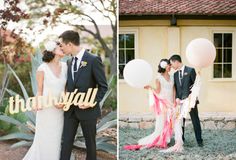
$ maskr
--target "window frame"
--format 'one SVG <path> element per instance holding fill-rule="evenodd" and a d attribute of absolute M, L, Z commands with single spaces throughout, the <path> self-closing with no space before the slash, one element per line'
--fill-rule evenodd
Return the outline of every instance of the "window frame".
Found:
<path fill-rule="evenodd" d="M 214 44 L 214 34 L 223 34 L 228 33 L 232 34 L 232 77 L 230 78 L 223 78 L 225 77 L 219 78 L 214 78 L 214 64 L 215 64 L 214 62 L 211 66 L 211 74 L 210 81 L 216 82 L 231 81 L 236 81 L 236 63 L 235 58 L 236 60 L 235 45 L 236 41 L 233 39 L 235 39 L 234 35 L 235 37 L 235 31 L 233 30 L 213 30 L 211 36 L 212 43 Z"/>
<path fill-rule="evenodd" d="M 118 74 L 119 80 L 120 82 L 124 82 L 124 78 L 120 78 L 119 75 L 119 65 L 120 67 L 119 58 L 119 49 L 120 51 L 119 44 L 119 35 L 122 34 L 134 34 L 134 58 L 135 60 L 138 56 L 138 29 L 136 28 L 130 28 L 122 27 L 119 29 L 118 40 L 118 60 L 117 58 L 118 63 L 117 61 L 118 67 Z"/>

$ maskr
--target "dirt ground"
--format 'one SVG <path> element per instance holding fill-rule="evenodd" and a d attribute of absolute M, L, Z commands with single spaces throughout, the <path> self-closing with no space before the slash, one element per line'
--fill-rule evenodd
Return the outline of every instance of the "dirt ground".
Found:
<path fill-rule="evenodd" d="M 15 149 L 10 148 L 11 145 L 17 141 L 0 141 L 0 160 L 22 160 L 22 159 L 28 150 L 30 148 L 26 147 L 22 147 Z M 85 160 L 86 156 L 86 150 L 84 149 L 74 149 L 73 152 L 72 152 L 75 157 L 75 160 Z M 105 160 L 115 160 L 116 158 L 116 157 L 112 155 L 105 152 L 99 151 L 97 151 L 97 155 L 98 159 Z M 116 129 L 112 128 L 113 129 L 108 129 L 104 132 L 101 134 L 103 135 L 107 134 L 112 137 L 113 137 L 114 144 L 116 144 Z M 4 134 L 1 131 L 0 130 L 0 135 Z"/>
<path fill-rule="evenodd" d="M 24 147 L 19 148 L 15 149 L 11 149 L 10 147 L 11 143 L 9 142 L 0 142 L 0 160 L 22 160 L 23 156 L 24 156 L 28 149 Z"/>
<path fill-rule="evenodd" d="M 12 143 L 12 142 L 7 141 L 9 142 L 0 142 L 0 160 L 22 160 L 22 159 L 26 153 L 28 149 L 27 147 L 22 147 L 15 149 L 11 149 L 10 147 Z M 77 150 L 73 150 L 74 155 L 75 153 L 76 160 L 85 160 L 86 152 L 85 150 L 81 149 L 75 149 Z M 104 152 L 98 151 L 97 154 L 99 159 L 106 160 L 112 160 L 116 159 L 115 157 Z"/>

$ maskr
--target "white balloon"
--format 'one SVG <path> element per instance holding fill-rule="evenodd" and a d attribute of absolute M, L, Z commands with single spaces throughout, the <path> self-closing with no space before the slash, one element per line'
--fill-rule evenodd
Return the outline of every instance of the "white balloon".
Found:
<path fill-rule="evenodd" d="M 140 59 L 134 59 L 136 60 L 132 60 L 127 63 L 124 69 L 124 80 L 131 86 L 137 88 L 142 88 L 150 83 L 152 79 L 153 73 L 153 72 L 152 68 L 150 64 L 144 60 Z"/>
<path fill-rule="evenodd" d="M 192 40 L 188 45 L 186 49 L 186 55 L 187 59 L 191 65 L 192 64 L 194 67 L 198 67 L 201 68 L 206 67 L 212 64 L 213 64 L 214 61 L 216 56 L 216 49 L 212 42 L 207 39 L 203 38 L 199 38 Z"/>

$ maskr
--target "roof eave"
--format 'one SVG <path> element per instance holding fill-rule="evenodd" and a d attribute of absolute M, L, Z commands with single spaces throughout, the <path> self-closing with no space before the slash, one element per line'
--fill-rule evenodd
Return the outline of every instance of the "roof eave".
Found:
<path fill-rule="evenodd" d="M 236 15 L 232 15 L 214 14 L 210 14 L 206 15 L 202 14 L 203 15 L 197 14 L 120 14 L 119 16 L 119 20 L 152 20 L 165 19 L 169 19 L 173 17 L 174 15 L 176 18 L 177 19 L 194 19 L 211 20 L 236 20 Z"/>

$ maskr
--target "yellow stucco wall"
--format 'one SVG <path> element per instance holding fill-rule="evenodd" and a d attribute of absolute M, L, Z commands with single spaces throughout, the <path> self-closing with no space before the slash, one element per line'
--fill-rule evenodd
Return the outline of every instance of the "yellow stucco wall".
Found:
<path fill-rule="evenodd" d="M 234 20 L 220 21 L 214 20 L 206 20 L 202 21 L 198 20 L 181 20 L 177 21 L 178 27 L 169 27 L 169 21 L 163 20 L 151 20 L 145 21 L 120 21 L 120 33 L 131 30 L 135 30 L 137 34 L 136 58 L 146 59 L 152 66 L 156 77 L 158 61 L 159 62 L 161 58 L 169 58 L 172 53 L 180 53 L 184 64 L 189 65 L 185 57 L 185 50 L 188 43 L 193 39 L 201 37 L 206 38 L 212 41 L 214 32 L 233 32 L 233 78 L 229 80 L 212 80 L 212 67 L 205 68 L 201 71 L 202 79 L 202 85 L 199 100 L 200 98 L 199 112 L 232 112 L 236 113 L 236 21 Z M 124 80 L 119 80 L 119 101 L 120 113 L 143 113 L 150 112 L 148 105 L 148 97 L 147 92 L 143 89 L 138 89 L 132 88 L 125 83 Z M 154 76 L 152 85 L 154 85 Z"/>

